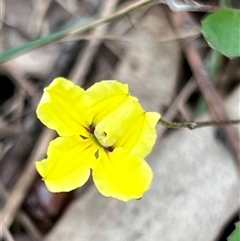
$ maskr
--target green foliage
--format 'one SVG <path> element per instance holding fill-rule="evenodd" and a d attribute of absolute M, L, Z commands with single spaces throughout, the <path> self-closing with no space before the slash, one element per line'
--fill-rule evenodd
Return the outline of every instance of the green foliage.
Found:
<path fill-rule="evenodd" d="M 234 9 L 225 9 L 218 11 L 208 15 L 202 22 L 202 32 L 204 37 L 210 46 L 214 49 L 226 56 L 230 58 L 236 57 L 240 56 L 240 10 Z"/>
<path fill-rule="evenodd" d="M 236 228 L 235 229 L 228 238 L 228 241 L 239 241 L 240 239 L 240 223 L 239 221 L 236 225 Z"/>

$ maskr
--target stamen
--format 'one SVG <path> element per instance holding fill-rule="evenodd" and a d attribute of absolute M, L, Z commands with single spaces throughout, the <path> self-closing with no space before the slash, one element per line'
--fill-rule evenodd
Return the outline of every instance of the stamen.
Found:
<path fill-rule="evenodd" d="M 88 139 L 89 138 L 81 135 L 79 136 L 84 140 Z"/>
<path fill-rule="evenodd" d="M 94 134 L 95 128 L 95 127 L 93 123 L 89 126 L 89 129 L 90 133 Z"/>
<path fill-rule="evenodd" d="M 94 154 L 96 159 L 100 158 L 99 157 L 99 150 L 96 150 L 98 151 Z"/>
<path fill-rule="evenodd" d="M 111 152 L 115 149 L 114 148 L 113 146 L 108 146 L 110 147 L 105 147 L 105 150 L 109 151 L 107 152 Z"/>

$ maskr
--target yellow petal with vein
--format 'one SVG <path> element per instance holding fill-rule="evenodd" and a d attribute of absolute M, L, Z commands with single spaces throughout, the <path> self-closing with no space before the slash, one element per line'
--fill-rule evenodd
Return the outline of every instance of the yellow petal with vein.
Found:
<path fill-rule="evenodd" d="M 120 137 L 117 140 L 114 146 L 117 147 L 122 147 L 126 150 L 133 155 L 137 155 L 144 158 L 151 151 L 156 140 L 157 135 L 155 129 L 156 125 L 160 118 L 159 114 L 155 112 L 145 112 L 142 108 L 139 103 L 134 103 L 136 107 L 132 111 L 131 115 L 129 117 L 122 121 L 122 124 L 124 131 Z"/>
<path fill-rule="evenodd" d="M 39 173 L 42 177 L 48 189 L 52 192 L 63 192 L 70 191 L 77 188 L 81 186 L 88 180 L 90 173 L 90 169 L 93 164 L 95 159 L 94 155 L 98 149 L 97 148 L 92 141 L 88 139 L 83 140 L 81 137 L 75 136 L 71 137 L 59 137 L 54 140 L 50 142 L 47 153 L 47 158 L 41 161 L 36 162 L 36 168 Z"/>
<path fill-rule="evenodd" d="M 94 124 L 98 123 L 111 113 L 123 103 L 130 100 L 133 101 L 139 101 L 134 97 L 129 95 L 128 85 L 127 84 L 123 84 L 117 81 L 113 80 L 110 80 L 106 81 L 102 81 L 93 85 L 93 86 L 86 90 L 87 95 L 90 97 L 91 101 L 91 109 L 94 115 Z"/>
<path fill-rule="evenodd" d="M 90 111 L 88 98 L 84 90 L 70 81 L 66 79 L 62 78 L 56 78 L 45 90 L 40 102 L 36 111 L 38 118 L 48 127 L 57 131 L 60 136 L 83 135 L 85 136 L 89 134 L 85 129 L 92 123 L 92 115 Z"/>
<path fill-rule="evenodd" d="M 145 160 L 139 157 L 130 155 L 125 151 L 121 148 L 117 148 L 112 152 L 105 152 L 104 150 L 100 150 L 99 157 L 97 164 L 93 169 L 93 179 L 96 186 L 100 193 L 105 196 L 109 197 L 113 197 L 123 201 L 128 201 L 132 199 L 137 199 L 141 198 L 144 193 L 148 190 L 152 181 L 153 175 L 152 171 L 148 164 L 145 161 Z"/>
<path fill-rule="evenodd" d="M 139 113 L 143 113 L 143 109 L 141 107 L 138 102 L 136 102 L 129 98 L 130 99 L 127 99 L 107 116 L 101 121 L 97 124 L 94 133 L 95 136 L 98 140 L 104 147 L 115 146 L 115 144 L 118 140 L 120 136 L 124 135 L 124 134 L 129 128 L 132 124 L 134 120 L 136 110 Z"/>

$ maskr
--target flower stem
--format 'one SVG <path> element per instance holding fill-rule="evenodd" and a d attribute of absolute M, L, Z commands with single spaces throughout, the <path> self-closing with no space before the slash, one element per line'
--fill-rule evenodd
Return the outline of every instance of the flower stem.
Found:
<path fill-rule="evenodd" d="M 182 122 L 171 122 L 161 119 L 159 120 L 159 124 L 160 124 L 167 127 L 168 128 L 173 128 L 177 129 L 182 128 L 187 128 L 191 130 L 202 127 L 213 126 L 223 126 L 227 125 L 240 124 L 240 120 L 231 120 L 215 121 L 197 122 L 182 120 Z"/>

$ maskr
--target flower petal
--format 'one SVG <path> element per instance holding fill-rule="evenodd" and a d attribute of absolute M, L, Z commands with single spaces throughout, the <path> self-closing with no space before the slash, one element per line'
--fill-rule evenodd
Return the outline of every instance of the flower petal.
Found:
<path fill-rule="evenodd" d="M 137 98 L 133 97 L 134 96 L 129 95 L 128 85 L 127 84 L 123 84 L 117 81 L 113 80 L 108 80 L 110 81 L 102 81 L 93 85 L 93 86 L 86 90 L 87 95 L 90 97 L 91 101 L 91 108 L 92 112 L 94 115 L 94 124 L 98 123 L 102 120 L 113 111 L 126 101 L 130 100 L 134 101 L 138 101 Z"/>
<path fill-rule="evenodd" d="M 114 110 L 101 121 L 96 125 L 95 129 L 94 134 L 97 139 L 102 146 L 107 147 L 114 146 L 114 145 L 119 138 L 121 136 L 127 131 L 134 121 L 136 111 L 140 111 L 142 113 L 144 112 L 138 102 L 136 102 L 130 99 L 126 99 L 121 105 Z"/>
<path fill-rule="evenodd" d="M 36 112 L 39 119 L 48 127 L 57 131 L 60 136 L 83 135 L 88 135 L 86 128 L 91 124 L 92 120 L 92 116 L 90 112 L 89 103 L 88 99 L 84 90 L 70 81 L 66 79 L 62 78 L 57 78 L 49 85 L 49 87 L 45 88 L 44 93 L 41 99 Z"/>
<path fill-rule="evenodd" d="M 101 194 L 108 197 L 110 196 L 118 199 L 124 201 L 128 201 L 132 199 L 137 199 L 141 198 L 144 192 L 148 190 L 150 185 L 152 181 L 153 175 L 152 171 L 148 164 L 141 158 L 136 156 L 128 155 L 122 148 L 118 148 L 111 152 L 105 152 L 104 150 L 100 150 L 99 157 L 97 165 L 93 167 L 93 179 L 95 184 L 97 188 Z"/>
<path fill-rule="evenodd" d="M 95 160 L 94 154 L 96 153 L 97 149 L 96 145 L 89 139 L 83 139 L 77 136 L 70 137 L 59 137 L 54 140 L 50 142 L 47 153 L 47 158 L 41 161 L 36 162 L 36 168 L 39 173 L 43 178 L 48 189 L 52 192 L 64 192 L 72 190 L 77 188 L 83 185 L 88 179 L 90 174 L 90 170 Z"/>
<path fill-rule="evenodd" d="M 135 109 L 132 110 L 131 116 L 125 119 L 122 123 L 124 127 L 124 131 L 122 135 L 118 139 L 113 147 L 122 147 L 126 150 L 133 155 L 136 155 L 144 158 L 151 151 L 153 146 L 155 143 L 157 135 L 156 132 L 155 127 L 161 116 L 155 112 L 145 112 L 139 104 L 135 102 Z"/>

